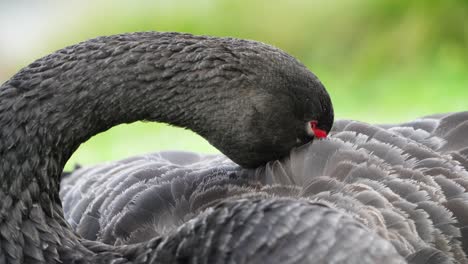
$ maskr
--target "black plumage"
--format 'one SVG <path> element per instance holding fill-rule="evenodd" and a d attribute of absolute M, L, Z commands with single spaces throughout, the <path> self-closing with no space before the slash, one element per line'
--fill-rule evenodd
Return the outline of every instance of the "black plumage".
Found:
<path fill-rule="evenodd" d="M 428 117 L 397 125 L 372 125 L 353 121 L 341 120 L 336 122 L 329 138 L 317 141 L 292 150 L 289 156 L 279 161 L 273 161 L 253 170 L 239 168 L 223 156 L 205 155 L 183 152 L 163 152 L 139 156 L 132 159 L 78 170 L 63 182 L 62 196 L 66 219 L 80 227 L 98 230 L 89 237 L 82 233 L 84 237 L 113 245 L 131 244 L 147 240 L 149 236 L 165 236 L 175 233 L 191 219 L 198 219 L 206 208 L 227 202 L 234 203 L 243 199 L 281 200 L 286 199 L 305 199 L 322 204 L 352 218 L 382 239 L 390 242 L 401 259 L 392 254 L 391 259 L 396 262 L 423 263 L 466 263 L 467 238 L 466 231 L 468 168 L 455 158 L 468 160 L 459 150 L 466 148 L 467 144 L 462 140 L 455 143 L 450 135 L 468 133 L 468 129 L 462 125 L 468 118 L 467 113 L 451 113 L 434 118 Z M 348 236 L 341 237 L 333 222 L 327 228 L 332 233 L 320 243 L 332 243 L 331 249 L 337 257 L 346 254 L 346 263 L 366 263 L 348 258 L 357 247 L 355 238 Z M 101 214 L 96 225 L 88 226 L 87 222 L 80 223 L 87 217 L 87 211 L 78 215 L 73 214 L 81 208 L 73 207 L 81 201 L 86 201 L 89 208 L 94 208 L 99 196 L 110 202 L 98 209 Z M 291 211 L 278 213 L 287 215 L 287 228 L 295 226 L 302 216 Z M 151 176 L 134 182 L 132 175 L 140 173 Z M 91 181 L 97 181 L 93 186 L 84 190 L 79 187 Z M 333 253 L 328 253 L 324 260 L 334 263 Z M 320 253 L 309 251 L 316 261 L 320 261 Z M 302 239 L 290 243 L 300 249 Z M 284 243 L 269 237 L 269 244 Z M 152 196 L 148 204 L 140 196 Z M 126 190 L 136 190 L 128 194 L 119 187 L 124 185 Z M 320 246 L 314 244 L 310 250 L 319 250 Z M 112 184 L 114 179 L 119 179 L 117 187 Z M 273 224 L 273 230 L 284 228 Z M 314 230 L 318 226 L 311 224 L 308 228 Z M 232 231 L 225 229 L 227 236 Z M 119 172 L 111 171 L 119 167 Z M 208 229 L 217 227 L 206 225 Z"/>
<path fill-rule="evenodd" d="M 400 125 L 371 125 L 353 121 L 337 121 L 329 138 L 300 146 L 313 139 L 304 125 L 317 120 L 319 129 L 329 132 L 333 123 L 333 110 L 329 96 L 317 78 L 295 59 L 276 48 L 257 42 L 226 38 L 201 37 L 187 34 L 146 32 L 96 38 L 58 51 L 32 63 L 0 87 L 0 263 L 318 263 L 466 263 L 467 233 L 465 222 L 467 171 L 466 113 L 439 115 Z M 204 137 L 227 156 L 209 156 L 183 152 L 165 152 L 133 157 L 126 160 L 78 170 L 60 180 L 63 165 L 79 144 L 95 134 L 120 123 L 129 123 L 138 120 L 160 121 L 191 129 Z"/>

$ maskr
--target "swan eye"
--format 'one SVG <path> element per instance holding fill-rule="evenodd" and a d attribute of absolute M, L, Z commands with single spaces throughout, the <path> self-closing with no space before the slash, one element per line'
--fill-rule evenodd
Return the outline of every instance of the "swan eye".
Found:
<path fill-rule="evenodd" d="M 327 137 L 327 133 L 326 131 L 319 128 L 318 127 L 318 122 L 315 120 L 308 122 L 306 126 L 306 131 L 309 136 L 312 136 L 318 138 L 325 138 Z"/>

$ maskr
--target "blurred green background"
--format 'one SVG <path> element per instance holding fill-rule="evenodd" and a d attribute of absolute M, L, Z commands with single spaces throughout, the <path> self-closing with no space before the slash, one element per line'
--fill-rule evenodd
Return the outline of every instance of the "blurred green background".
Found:
<path fill-rule="evenodd" d="M 141 1 L 108 0 L 66 1 L 44 1 L 0 1 L 0 82 L 5 81 L 21 68 L 38 58 L 60 48 L 97 36 L 136 31 L 177 31 L 218 36 L 230 36 L 261 41 L 277 46 L 298 58 L 321 79 L 331 94 L 337 118 L 350 118 L 370 122 L 398 122 L 433 113 L 468 110 L 468 0 L 446 0 L 442 1 L 422 0 L 353 0 L 341 1 L 335 0 L 321 1 L 301 0 L 283 1 L 249 0 L 238 1 L 218 0 L 191 1 L 187 0 Z M 163 149 L 175 149 L 211 152 L 217 151 L 200 137 L 188 131 L 159 124 L 136 123 L 129 125 L 122 125 L 96 136 L 81 146 L 68 163 L 68 169 L 75 163 L 90 164 Z"/>

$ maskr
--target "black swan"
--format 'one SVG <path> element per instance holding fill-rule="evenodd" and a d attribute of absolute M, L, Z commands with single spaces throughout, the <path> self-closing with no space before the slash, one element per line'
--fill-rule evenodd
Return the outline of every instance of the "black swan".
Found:
<path fill-rule="evenodd" d="M 430 117 L 397 126 L 375 126 L 349 121 L 337 121 L 329 138 L 302 145 L 329 132 L 333 122 L 333 111 L 329 96 L 316 77 L 292 57 L 277 49 L 257 42 L 225 38 L 200 37 L 186 34 L 146 32 L 101 37 L 66 48 L 32 63 L 0 87 L 0 154 L 1 160 L 0 263 L 379 263 L 466 263 L 466 227 L 467 149 L 468 113 L 457 113 Z M 137 120 L 155 120 L 189 128 L 203 136 L 230 158 L 179 152 L 166 152 L 131 158 L 124 161 L 79 170 L 65 177 L 61 193 L 67 220 L 76 231 L 72 231 L 63 214 L 59 194 L 61 172 L 66 161 L 80 143 L 97 133 L 117 124 Z"/>

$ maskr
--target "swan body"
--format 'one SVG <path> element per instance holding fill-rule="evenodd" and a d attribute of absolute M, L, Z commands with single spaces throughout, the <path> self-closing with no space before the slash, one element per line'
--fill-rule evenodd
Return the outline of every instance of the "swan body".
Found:
<path fill-rule="evenodd" d="M 184 152 L 162 152 L 139 156 L 124 160 L 78 170 L 63 180 L 61 193 L 66 219 L 79 234 L 88 239 L 115 245 L 134 244 L 159 236 L 178 232 L 179 226 L 196 219 L 220 203 L 260 199 L 280 200 L 286 198 L 300 201 L 307 200 L 321 203 L 352 219 L 372 233 L 390 242 L 401 259 L 395 256 L 382 262 L 435 263 L 466 263 L 467 237 L 466 229 L 468 202 L 468 143 L 465 138 L 468 133 L 468 111 L 428 117 L 397 125 L 371 125 L 355 121 L 341 120 L 336 122 L 329 138 L 294 149 L 288 157 L 279 161 L 274 161 L 256 169 L 243 169 L 222 155 L 202 155 Z M 327 220 L 328 241 L 334 240 L 336 244 L 315 246 L 314 256 L 319 259 L 323 254 L 328 254 L 327 261 L 333 262 L 334 258 L 346 257 L 360 247 L 368 247 L 374 241 L 368 232 L 363 240 L 343 231 L 339 222 Z M 286 215 L 292 226 L 296 226 L 304 217 L 298 212 L 284 210 L 280 215 Z M 268 238 L 271 244 L 282 242 L 264 232 L 257 235 Z M 294 257 L 302 244 L 291 242 L 294 246 L 288 247 Z M 226 226 L 225 234 L 229 236 L 232 230 Z M 223 228 L 222 223 L 207 228 Z M 282 230 L 283 226 L 279 227 L 273 226 L 272 231 Z M 294 227 L 290 232 L 302 229 Z"/>

